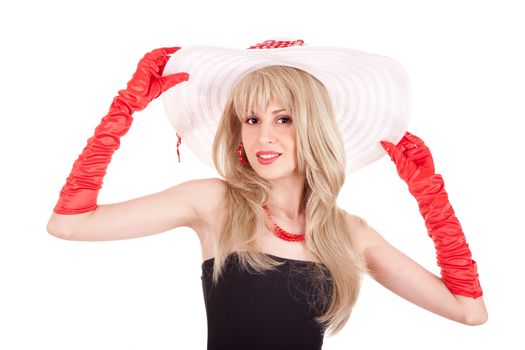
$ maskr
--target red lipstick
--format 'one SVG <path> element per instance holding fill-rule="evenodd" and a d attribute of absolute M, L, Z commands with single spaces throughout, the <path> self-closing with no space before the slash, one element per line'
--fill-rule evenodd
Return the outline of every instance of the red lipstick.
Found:
<path fill-rule="evenodd" d="M 280 157 L 281 153 L 273 151 L 261 151 L 256 153 L 257 159 L 260 164 L 270 164 L 272 163 Z"/>

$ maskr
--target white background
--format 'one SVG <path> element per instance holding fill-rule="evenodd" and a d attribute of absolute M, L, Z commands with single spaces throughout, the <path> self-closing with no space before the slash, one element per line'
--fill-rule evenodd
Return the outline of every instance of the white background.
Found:
<path fill-rule="evenodd" d="M 523 234 L 523 143 L 525 56 L 523 51 L 524 13 L 514 1 L 302 1 L 141 1 L 112 2 L 34 1 L 5 2 L 0 7 L 1 54 L 0 59 L 0 138 L 2 199 L 0 241 L 0 349 L 204 349 L 206 345 L 206 319 L 200 279 L 201 254 L 196 234 L 184 228 L 141 239 L 106 242 L 74 242 L 57 239 L 46 232 L 46 223 L 72 165 L 119 89 L 125 86 L 143 53 L 162 46 L 216 45 L 243 48 L 264 40 L 281 37 L 303 39 L 309 45 L 342 46 L 393 57 L 404 65 L 411 80 L 413 93 L 412 118 L 409 130 L 427 142 L 433 154 L 437 169 L 444 177 L 449 196 L 464 229 L 479 270 L 490 321 L 479 327 L 470 327 L 439 317 L 405 301 L 367 277 L 354 313 L 343 331 L 332 338 L 326 336 L 324 349 L 475 349 L 484 348 L 523 349 Z M 114 156 L 99 197 L 99 203 L 117 202 L 159 191 L 186 180 L 216 176 L 214 170 L 199 163 L 182 143 L 182 163 L 176 162 L 176 138 L 159 99 L 135 116 L 135 122 Z M 414 201 L 397 175 L 394 165 L 387 156 L 349 177 L 340 197 L 340 206 L 364 218 L 392 244 L 437 275 L 434 249 Z"/>

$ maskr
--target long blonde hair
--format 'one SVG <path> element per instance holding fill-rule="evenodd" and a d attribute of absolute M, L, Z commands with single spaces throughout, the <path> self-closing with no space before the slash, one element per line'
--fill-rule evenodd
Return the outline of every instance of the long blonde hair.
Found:
<path fill-rule="evenodd" d="M 216 168 L 227 184 L 225 205 L 226 211 L 225 220 L 215 250 L 213 280 L 215 284 L 221 275 L 223 266 L 229 253 L 237 253 L 243 267 L 259 272 L 270 270 L 281 264 L 269 256 L 258 251 L 256 239 L 264 227 L 268 227 L 269 221 L 262 208 L 270 188 L 269 182 L 258 176 L 250 166 L 243 166 L 239 161 L 236 150 L 241 140 L 241 123 L 250 111 L 260 111 L 274 100 L 291 113 L 296 130 L 297 154 L 299 172 L 305 175 L 305 213 L 306 217 L 305 242 L 308 250 L 314 254 L 322 264 L 314 264 L 316 268 L 311 273 L 318 283 L 316 302 L 328 305 L 316 319 L 332 336 L 341 330 L 348 320 L 359 293 L 363 273 L 365 269 L 363 258 L 359 255 L 343 210 L 337 206 L 336 200 L 345 179 L 345 157 L 342 139 L 336 124 L 333 108 L 327 90 L 320 81 L 305 71 L 285 66 L 270 66 L 248 73 L 237 82 L 230 93 L 214 140 L 213 157 Z M 330 289 L 326 289 L 326 276 L 323 272 L 329 270 Z M 328 290 L 328 296 L 318 292 Z"/>

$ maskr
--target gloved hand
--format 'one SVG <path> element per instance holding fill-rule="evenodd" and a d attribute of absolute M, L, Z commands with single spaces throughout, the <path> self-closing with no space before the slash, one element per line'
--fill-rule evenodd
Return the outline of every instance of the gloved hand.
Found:
<path fill-rule="evenodd" d="M 483 295 L 478 278 L 476 262 L 471 257 L 471 253 L 460 224 L 449 201 L 444 186 L 444 182 L 441 175 L 435 173 L 434 163 L 429 148 L 416 136 L 407 132 L 397 145 L 381 140 L 381 144 L 395 164 L 399 175 L 407 184 L 410 192 L 416 199 L 421 213 L 424 219 L 429 235 L 433 240 L 436 248 L 438 264 L 441 269 L 442 279 L 452 293 L 469 297 L 476 298 Z"/>
<path fill-rule="evenodd" d="M 83 151 L 74 163 L 70 174 L 60 193 L 59 199 L 54 209 L 56 214 L 78 214 L 94 210 L 97 206 L 97 198 L 99 190 L 102 186 L 107 167 L 115 150 L 120 147 L 120 138 L 126 134 L 130 127 L 133 120 L 132 115 L 135 111 L 143 110 L 150 102 L 171 87 L 183 81 L 187 81 L 190 76 L 186 73 L 179 73 L 162 77 L 162 73 L 170 55 L 178 51 L 179 47 L 156 49 L 146 54 L 139 62 L 137 69 L 132 78 L 127 84 L 127 88 L 119 91 L 118 95 L 114 98 L 107 115 L 103 117 L 94 134 L 88 141 Z"/>

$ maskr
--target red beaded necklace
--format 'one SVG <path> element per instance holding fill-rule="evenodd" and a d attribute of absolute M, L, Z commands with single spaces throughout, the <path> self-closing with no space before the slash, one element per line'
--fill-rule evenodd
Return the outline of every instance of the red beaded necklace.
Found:
<path fill-rule="evenodd" d="M 263 208 L 268 216 L 272 224 L 272 229 L 275 234 L 280 238 L 287 241 L 296 242 L 304 241 L 305 237 L 305 234 L 295 234 L 289 233 L 276 224 L 273 220 L 266 205 L 263 205 Z"/>

